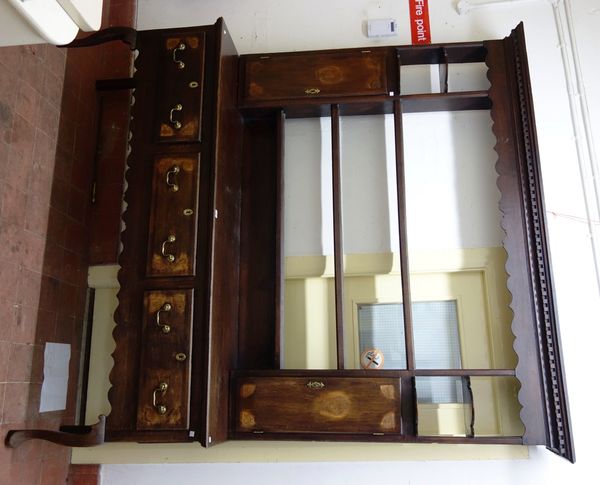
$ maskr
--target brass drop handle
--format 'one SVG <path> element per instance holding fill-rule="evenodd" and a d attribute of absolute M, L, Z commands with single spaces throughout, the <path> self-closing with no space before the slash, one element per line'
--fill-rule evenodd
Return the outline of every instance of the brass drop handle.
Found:
<path fill-rule="evenodd" d="M 158 387 L 154 389 L 152 397 L 152 401 L 153 407 L 157 410 L 159 414 L 163 415 L 167 413 L 167 408 L 165 405 L 157 403 L 157 394 L 159 391 L 163 397 L 169 385 L 165 382 L 161 382 Z"/>
<path fill-rule="evenodd" d="M 320 93 L 320 89 L 318 88 L 308 88 L 303 92 L 308 95 L 315 95 Z"/>
<path fill-rule="evenodd" d="M 181 111 L 184 107 L 179 103 L 173 107 L 170 111 L 169 120 L 175 129 L 179 130 L 182 126 L 181 122 L 173 118 L 175 110 L 176 111 Z"/>
<path fill-rule="evenodd" d="M 161 308 L 156 312 L 156 325 L 161 329 L 163 333 L 170 333 L 171 329 L 170 325 L 161 321 L 161 313 L 165 312 L 166 313 L 170 313 L 172 310 L 172 305 L 168 302 L 163 304 Z"/>
<path fill-rule="evenodd" d="M 310 381 L 305 385 L 310 389 L 316 390 L 325 388 L 325 384 L 323 382 L 319 381 Z"/>
<path fill-rule="evenodd" d="M 177 65 L 178 69 L 184 69 L 186 64 L 182 61 L 177 59 L 177 52 L 179 51 L 183 51 L 186 49 L 186 45 L 184 43 L 180 43 L 177 47 L 173 49 L 172 54 L 173 62 Z"/>
<path fill-rule="evenodd" d="M 172 234 L 168 236 L 167 240 L 163 241 L 162 245 L 161 246 L 161 254 L 168 262 L 172 263 L 176 260 L 175 255 L 171 254 L 172 253 L 167 253 L 167 250 L 166 245 L 172 243 L 176 242 L 176 236 Z"/>
<path fill-rule="evenodd" d="M 166 173 L 166 184 L 170 189 L 172 192 L 176 192 L 179 190 L 179 186 L 177 183 L 177 175 L 180 171 L 180 170 L 179 166 L 175 165 Z"/>

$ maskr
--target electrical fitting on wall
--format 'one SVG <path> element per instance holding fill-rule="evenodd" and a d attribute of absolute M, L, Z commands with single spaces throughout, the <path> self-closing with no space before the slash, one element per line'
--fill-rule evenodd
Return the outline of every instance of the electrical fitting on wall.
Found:
<path fill-rule="evenodd" d="M 367 35 L 369 38 L 376 37 L 380 37 L 397 36 L 397 23 L 395 19 L 374 19 L 367 21 Z"/>

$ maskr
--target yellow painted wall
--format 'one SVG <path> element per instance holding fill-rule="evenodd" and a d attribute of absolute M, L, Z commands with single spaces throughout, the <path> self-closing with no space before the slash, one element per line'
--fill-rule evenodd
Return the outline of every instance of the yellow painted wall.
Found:
<path fill-rule="evenodd" d="M 504 268 L 506 253 L 502 248 L 474 248 L 410 253 L 411 293 L 413 301 L 455 300 L 457 305 L 462 364 L 463 368 L 515 368 L 516 356 L 512 347 L 510 295 L 507 289 Z M 336 360 L 333 265 L 331 257 L 325 256 L 286 257 L 284 367 L 291 369 L 336 369 Z M 344 311 L 345 315 L 344 350 L 346 368 L 359 368 L 359 349 L 357 308 L 359 304 L 401 302 L 401 279 L 397 253 L 346 255 L 344 259 Z M 475 435 L 502 436 L 522 435 L 523 429 L 518 417 L 519 406 L 516 394 L 518 388 L 516 378 L 474 378 L 471 385 L 476 408 L 475 421 Z M 419 405 L 419 434 L 461 435 L 465 433 L 465 406 L 453 404 Z"/>
<path fill-rule="evenodd" d="M 468 445 L 361 443 L 287 442 L 228 441 L 208 449 L 201 447 L 198 443 L 174 444 L 107 443 L 98 447 L 73 449 L 72 464 L 99 463 L 218 463 L 273 462 L 342 462 L 375 461 L 454 460 L 491 460 L 528 459 L 528 448 L 524 446 L 510 445 Z"/>
<path fill-rule="evenodd" d="M 528 447 L 512 445 L 466 445 L 363 443 L 279 442 L 230 441 L 205 450 L 198 443 L 178 444 L 107 443 L 98 447 L 73 449 L 72 463 L 157 463 L 284 462 L 451 460 L 496 459 L 527 459 Z M 286 260 L 286 319 L 287 323 L 285 353 L 286 363 L 294 367 L 314 365 L 318 368 L 333 367 L 335 343 L 331 329 L 333 290 L 331 258 L 317 257 L 307 260 Z M 116 266 L 90 268 L 89 285 L 97 288 L 93 332 L 87 419 L 88 424 L 93 423 L 97 414 L 109 414 L 110 409 L 106 395 L 108 391 L 108 375 L 111 365 L 110 355 L 114 347 L 111 335 L 114 324 L 112 317 L 116 303 Z M 475 271 L 486 268 L 484 281 L 493 301 L 488 311 L 492 321 L 498 318 L 498 324 L 509 316 L 505 307 L 507 295 L 497 289 L 505 287 L 503 268 L 503 252 L 498 248 L 455 251 L 447 251 L 443 254 L 422 255 L 421 262 L 413 261 L 414 275 L 426 275 L 442 269 L 452 272 L 458 267 Z M 346 258 L 346 276 L 362 278 L 375 269 L 378 274 L 389 273 L 389 282 L 397 285 L 397 255 L 351 255 Z M 514 357 L 505 352 L 510 347 L 511 337 L 497 328 L 492 332 L 493 361 L 498 368 L 514 362 Z M 463 409 L 451 406 L 441 411 L 446 414 L 441 431 L 456 429 L 452 419 L 458 423 Z M 302 317 L 308 315 L 313 316 L 310 325 L 293 329 L 290 320 L 294 316 Z M 380 285 L 379 280 L 376 295 L 392 298 L 386 292 L 387 284 Z M 316 340 L 319 344 L 308 351 L 306 343 Z M 428 410 L 439 414 L 440 410 Z"/>

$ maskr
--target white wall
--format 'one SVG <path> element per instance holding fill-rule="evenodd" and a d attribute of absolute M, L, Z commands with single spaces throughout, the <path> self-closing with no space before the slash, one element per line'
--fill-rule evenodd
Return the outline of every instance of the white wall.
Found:
<path fill-rule="evenodd" d="M 355 484 L 376 481 L 418 484 L 443 483 L 469 484 L 596 483 L 599 476 L 594 442 L 598 429 L 597 419 L 598 391 L 586 366 L 593 365 L 600 339 L 598 277 L 593 261 L 590 233 L 598 228 L 590 154 L 597 158 L 597 152 L 588 150 L 584 136 L 575 139 L 561 53 L 568 45 L 560 45 L 551 1 L 535 0 L 474 10 L 467 15 L 459 16 L 454 9 L 454 0 L 430 1 L 432 40 L 438 42 L 502 38 L 522 19 L 525 25 L 541 156 L 557 300 L 571 407 L 571 417 L 578 463 L 571 465 L 540 448 L 531 448 L 529 460 L 482 462 L 467 461 L 451 462 L 381 462 L 238 464 L 137 465 L 108 465 L 103 467 L 104 484 L 196 483 L 217 481 L 221 483 L 285 483 L 292 485 L 310 482 Z M 186 0 L 140 0 L 138 25 L 141 29 L 212 23 L 219 16 L 224 16 L 240 53 L 315 49 L 378 45 L 362 35 L 362 23 L 366 18 L 395 17 L 401 28 L 399 37 L 384 41 L 388 44 L 409 43 L 407 1 L 327 0 L 306 0 L 299 2 L 276 0 L 209 0 L 193 2 Z M 596 50 L 600 42 L 600 2 L 596 0 L 567 1 L 573 11 L 582 72 L 581 84 L 587 89 L 587 99 L 576 91 L 574 99 L 585 101 L 580 107 L 589 110 L 589 121 L 595 147 L 600 146 L 600 93 L 596 91 L 600 68 Z"/>
<path fill-rule="evenodd" d="M 416 113 L 404 115 L 403 128 L 409 250 L 418 251 L 501 246 L 503 236 L 498 205 L 500 194 L 496 184 L 494 138 L 491 131 L 492 122 L 488 110 L 450 113 Z M 341 118 L 342 200 L 344 254 L 397 252 L 399 245 L 393 115 L 350 116 Z M 285 256 L 333 255 L 333 229 L 331 167 L 331 118 L 317 119 L 294 119 L 286 121 L 285 152 Z"/>
<path fill-rule="evenodd" d="M 403 123 L 407 214 L 409 251 L 436 250 L 501 246 L 504 235 L 500 226 L 500 212 L 498 206 L 500 195 L 496 182 L 495 163 L 498 157 L 493 148 L 495 141 L 491 131 L 491 118 L 488 110 L 447 113 L 418 113 L 405 115 Z"/>
<path fill-rule="evenodd" d="M 470 462 L 458 461 L 368 462 L 282 463 L 218 464 L 103 465 L 102 470 L 103 485 L 162 485 L 166 484 L 190 485 L 199 483 L 280 485 L 313 484 L 339 485 L 390 484 L 431 485 L 528 485 L 564 483 L 581 484 L 593 484 L 597 482 L 598 474 L 586 476 L 574 473 L 574 467 L 564 460 L 549 456 L 549 452 L 542 450 L 533 450 L 529 460 L 511 461 L 486 461 Z"/>

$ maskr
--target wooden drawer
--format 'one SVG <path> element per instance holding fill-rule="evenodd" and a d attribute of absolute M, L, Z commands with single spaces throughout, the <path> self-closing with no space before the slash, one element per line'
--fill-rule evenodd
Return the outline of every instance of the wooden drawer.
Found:
<path fill-rule="evenodd" d="M 367 434 L 378 433 L 395 434 L 400 433 L 401 426 L 400 415 L 400 380 L 391 378 L 360 378 L 338 377 L 317 378 L 291 377 L 242 377 L 236 381 L 237 410 L 235 428 L 239 432 L 328 433 L 362 433 Z"/>
<path fill-rule="evenodd" d="M 143 326 L 141 346 L 140 377 L 137 416 L 137 429 L 142 430 L 165 429 L 187 429 L 189 425 L 189 401 L 191 354 L 191 329 L 193 310 L 193 290 L 160 291 L 145 291 L 144 298 Z"/>
<path fill-rule="evenodd" d="M 199 153 L 187 156 L 163 157 L 155 159 L 153 173 L 153 195 L 150 219 L 148 245 L 147 276 L 191 276 L 195 274 L 199 173 Z"/>
<path fill-rule="evenodd" d="M 310 53 L 248 57 L 245 61 L 245 72 L 243 92 L 244 102 L 251 103 L 261 101 L 319 96 L 330 97 L 387 94 L 386 57 L 384 50 L 364 51 L 357 50 L 338 53 Z"/>
<path fill-rule="evenodd" d="M 157 92 L 155 138 L 159 141 L 175 142 L 198 141 L 201 136 L 201 122 L 205 43 L 204 32 L 192 35 L 178 36 L 168 36 L 163 39 L 159 56 L 158 65 L 159 72 Z"/>

